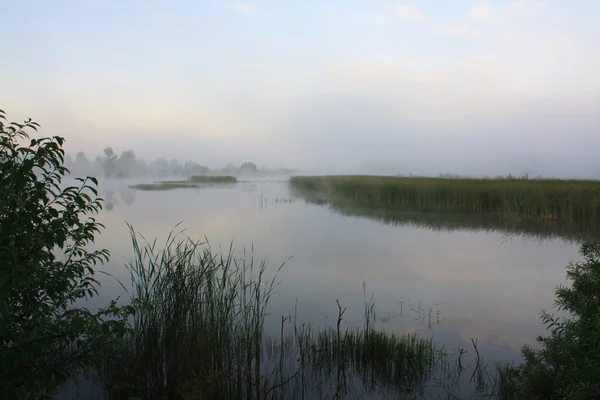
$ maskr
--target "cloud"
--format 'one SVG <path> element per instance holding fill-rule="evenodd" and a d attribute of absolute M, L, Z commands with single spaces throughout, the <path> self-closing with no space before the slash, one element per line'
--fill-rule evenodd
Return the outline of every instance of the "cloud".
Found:
<path fill-rule="evenodd" d="M 468 19 L 476 23 L 504 23 L 525 18 L 531 18 L 540 14 L 546 7 L 546 2 L 539 0 L 516 0 L 508 3 L 501 7 L 495 7 L 490 0 L 482 0 L 475 4 L 467 13 Z"/>
<path fill-rule="evenodd" d="M 504 26 L 504 32 L 501 36 L 506 36 L 507 31 L 521 20 L 534 18 L 541 14 L 547 5 L 545 0 L 514 0 L 501 7 L 494 6 L 492 0 L 481 0 L 475 4 L 461 17 L 449 20 L 434 21 L 414 6 L 408 5 L 397 6 L 395 10 L 397 17 L 402 21 L 413 21 L 419 23 L 443 36 L 450 37 L 466 38 L 474 40 L 490 39 L 490 29 Z M 493 36 L 498 36 L 496 31 Z"/>
<path fill-rule="evenodd" d="M 419 10 L 414 7 L 407 5 L 402 5 L 397 8 L 397 14 L 401 20 L 410 20 L 414 21 L 419 22 L 425 25 L 430 26 L 432 25 L 431 21 L 422 14 Z"/>
<path fill-rule="evenodd" d="M 250 5 L 242 3 L 233 3 L 229 5 L 229 9 L 237 13 L 249 14 L 253 13 L 254 10 Z"/>
<path fill-rule="evenodd" d="M 493 4 L 488 0 L 484 0 L 479 2 L 472 7 L 467 14 L 470 19 L 476 22 L 483 22 L 491 20 L 494 17 L 495 11 Z"/>
<path fill-rule="evenodd" d="M 397 7 L 396 13 L 400 20 L 407 21 L 414 21 L 445 36 L 456 37 L 469 37 L 474 39 L 478 37 L 477 31 L 471 26 L 463 20 L 451 20 L 440 23 L 436 23 L 422 13 L 421 11 L 414 7 L 409 5 L 402 5 Z"/>
<path fill-rule="evenodd" d="M 535 16 L 539 14 L 545 7 L 545 1 L 527 0 L 516 0 L 516 1 L 506 4 L 504 8 L 507 17 L 520 18 L 526 18 Z"/>

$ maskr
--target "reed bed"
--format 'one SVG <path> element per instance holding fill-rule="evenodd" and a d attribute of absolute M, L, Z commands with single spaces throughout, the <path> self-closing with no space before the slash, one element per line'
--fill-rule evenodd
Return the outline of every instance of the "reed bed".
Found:
<path fill-rule="evenodd" d="M 188 181 L 160 181 L 162 182 L 148 183 L 140 184 L 129 186 L 130 188 L 138 190 L 147 191 L 164 191 L 177 189 L 188 188 L 197 188 L 199 185 L 191 183 Z"/>
<path fill-rule="evenodd" d="M 128 292 L 136 309 L 131 320 L 131 331 L 123 341 L 111 343 L 97 369 L 97 380 L 106 391 L 106 399 L 285 399 L 326 398 L 421 398 L 447 374 L 443 350 L 436 347 L 433 341 L 414 334 L 396 334 L 375 329 L 376 319 L 373 297 L 367 299 L 365 286 L 364 327 L 343 327 L 345 309 L 338 301 L 338 319 L 334 326 L 316 330 L 308 324 L 298 322 L 295 316 L 282 317 L 280 337 L 266 336 L 264 327 L 269 302 L 278 283 L 277 277 L 281 264 L 268 279 L 266 261 L 255 263 L 253 257 L 236 259 L 232 247 L 224 253 L 213 253 L 207 241 L 198 242 L 173 232 L 169 235 L 164 246 L 159 249 L 156 240 L 149 242 L 130 227 L 134 256 L 127 265 L 131 278 L 129 284 L 121 283 Z"/>
<path fill-rule="evenodd" d="M 438 231 L 452 232 L 457 231 L 490 232 L 499 232 L 509 237 L 521 236 L 534 239 L 542 242 L 550 240 L 559 239 L 575 243 L 585 240 L 600 240 L 600 226 L 592 222 L 574 222 L 550 220 L 525 220 L 517 218 L 499 218 L 498 213 L 434 212 L 425 212 L 409 208 L 389 208 L 373 207 L 356 205 L 346 201 L 326 203 L 332 212 L 340 215 L 367 219 L 392 226 L 413 226 Z M 323 205 L 322 202 L 314 201 L 309 198 L 303 198 L 307 203 Z"/>
<path fill-rule="evenodd" d="M 190 177 L 190 181 L 194 183 L 237 183 L 238 181 L 236 177 L 230 176 L 215 176 L 199 175 L 195 175 Z"/>
<path fill-rule="evenodd" d="M 292 188 L 306 193 L 316 201 L 338 202 L 343 201 L 356 205 L 385 208 L 395 208 L 409 206 L 422 211 L 442 211 L 478 213 L 487 212 L 494 213 L 500 216 L 532 220 L 554 220 L 574 222 L 592 222 L 596 223 L 600 221 L 600 181 L 533 179 L 474 179 L 414 178 L 375 176 L 296 176 L 289 179 Z"/>
<path fill-rule="evenodd" d="M 139 236 L 130 227 L 134 253 L 133 260 L 127 265 L 131 275 L 130 287 L 123 286 L 129 293 L 133 301 L 141 306 L 132 321 L 132 333 L 119 349 L 111 349 L 101 369 L 111 398 L 126 398 L 133 396 L 150 399 L 183 398 L 192 383 L 194 390 L 207 398 L 261 398 L 265 383 L 261 370 L 261 348 L 263 340 L 263 325 L 267 306 L 273 290 L 277 284 L 275 276 L 266 280 L 266 262 L 255 263 L 253 259 L 237 261 L 230 247 L 229 252 L 214 254 L 206 242 L 197 242 L 171 233 L 162 249 L 157 248 L 156 241 L 150 242 Z"/>
<path fill-rule="evenodd" d="M 161 191 L 186 188 L 197 188 L 207 184 L 230 184 L 238 182 L 236 178 L 232 176 L 200 176 L 192 176 L 187 180 L 177 180 L 159 181 L 152 183 L 139 184 L 130 186 L 129 188 L 146 191 Z"/>

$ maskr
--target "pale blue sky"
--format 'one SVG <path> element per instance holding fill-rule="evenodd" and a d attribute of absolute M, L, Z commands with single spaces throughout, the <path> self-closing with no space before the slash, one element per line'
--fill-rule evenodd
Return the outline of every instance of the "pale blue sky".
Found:
<path fill-rule="evenodd" d="M 129 0 L 0 0 L 0 105 L 14 120 L 30 116 L 41 123 L 45 133 L 65 135 L 68 149 L 97 153 L 108 144 L 120 151 L 130 147 L 148 158 L 163 153 L 168 157 L 192 158 L 211 165 L 252 159 L 265 164 L 351 168 L 380 166 L 401 167 L 414 171 L 505 171 L 514 167 L 554 171 L 600 169 L 593 146 L 600 146 L 600 2 L 593 0 L 438 0 L 254 1 L 250 2 Z"/>

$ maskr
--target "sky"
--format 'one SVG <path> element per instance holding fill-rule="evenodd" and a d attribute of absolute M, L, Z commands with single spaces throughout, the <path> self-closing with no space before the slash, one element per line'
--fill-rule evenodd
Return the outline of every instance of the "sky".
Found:
<path fill-rule="evenodd" d="M 142 158 L 164 157 L 191 160 L 213 167 L 250 160 L 262 165 L 339 173 L 494 174 L 521 173 L 600 178 L 600 3 L 596 0 L 336 0 L 271 0 L 240 2 L 209 0 L 0 0 L 0 106 L 11 120 L 33 119 L 41 124 L 40 136 L 59 135 L 67 138 L 67 152 L 83 151 L 93 157 L 110 145 L 118 152 L 132 148 Z"/>

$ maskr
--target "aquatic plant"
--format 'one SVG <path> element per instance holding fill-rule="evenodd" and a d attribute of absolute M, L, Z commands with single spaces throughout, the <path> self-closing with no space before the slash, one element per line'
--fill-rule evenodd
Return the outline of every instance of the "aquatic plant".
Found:
<path fill-rule="evenodd" d="M 199 187 L 199 185 L 191 183 L 188 181 L 160 181 L 162 182 L 148 183 L 140 184 L 129 186 L 130 188 L 138 190 L 147 191 L 164 191 L 177 189 L 188 188 L 195 188 Z"/>
<path fill-rule="evenodd" d="M 238 181 L 236 177 L 230 176 L 215 176 L 199 175 L 195 175 L 190 177 L 190 181 L 194 183 L 237 183 Z"/>
<path fill-rule="evenodd" d="M 152 183 L 144 183 L 130 186 L 130 188 L 146 191 L 162 191 L 186 188 L 197 188 L 207 184 L 226 184 L 237 183 L 237 178 L 230 176 L 207 176 L 199 175 L 197 176 L 192 176 L 187 180 L 175 180 L 159 181 Z"/>
<path fill-rule="evenodd" d="M 485 212 L 495 213 L 502 217 L 537 220 L 553 220 L 583 222 L 598 222 L 600 218 L 600 181 L 566 180 L 502 179 L 456 179 L 434 178 L 411 178 L 376 176 L 296 176 L 289 179 L 291 187 L 318 201 L 343 202 L 354 205 L 384 208 L 393 208 L 410 206 L 422 211 Z"/>
<path fill-rule="evenodd" d="M 142 307 L 133 317 L 133 334 L 117 349 L 111 349 L 101 368 L 102 376 L 113 396 L 117 394 L 141 396 L 145 398 L 175 398 L 182 395 L 192 381 L 197 385 L 196 389 L 209 398 L 241 398 L 253 392 L 258 399 L 264 389 L 265 379 L 261 373 L 261 352 L 264 318 L 272 291 L 277 284 L 276 274 L 267 281 L 265 276 L 266 262 L 255 263 L 252 257 L 249 261 L 235 259 L 232 248 L 226 253 L 213 253 L 207 242 L 199 242 L 171 233 L 162 249 L 138 235 L 130 225 L 134 256 L 127 265 L 131 278 L 130 287 L 123 286 Z"/>

